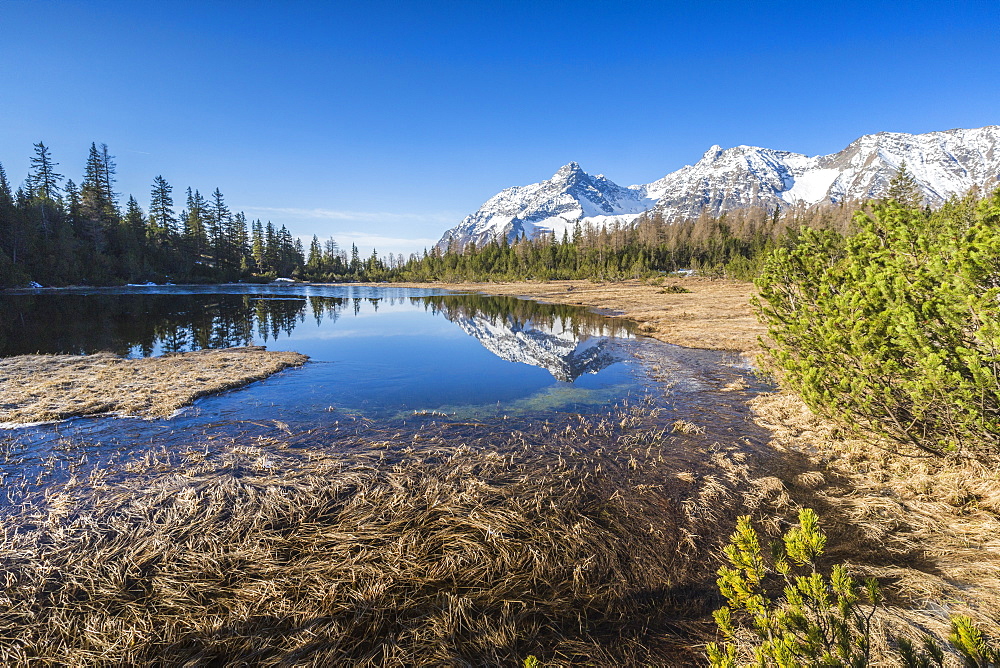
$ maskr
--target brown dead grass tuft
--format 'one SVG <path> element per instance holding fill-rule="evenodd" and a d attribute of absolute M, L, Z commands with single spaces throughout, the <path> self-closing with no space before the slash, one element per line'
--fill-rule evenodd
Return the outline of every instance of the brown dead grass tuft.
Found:
<path fill-rule="evenodd" d="M 860 573 L 877 577 L 891 584 L 893 623 L 908 625 L 911 630 L 945 633 L 949 615 L 968 614 L 996 638 L 1000 632 L 1000 467 L 967 458 L 936 458 L 900 453 L 890 444 L 873 437 L 851 438 L 838 426 L 811 413 L 801 400 L 788 392 L 757 396 L 751 403 L 759 423 L 773 431 L 773 446 L 784 452 L 779 478 L 788 481 L 788 492 L 798 505 L 813 507 L 832 531 L 829 559 L 850 562 Z"/>
<path fill-rule="evenodd" d="M 698 644 L 712 628 L 706 615 L 714 605 L 715 556 L 741 510 L 762 502 L 734 448 L 704 447 L 697 438 L 671 436 L 662 429 L 621 429 L 628 416 L 535 435 L 513 432 L 456 447 L 440 434 L 423 431 L 408 442 L 350 443 L 350 456 L 285 448 L 274 442 L 232 448 L 218 456 L 157 454 L 135 463 L 117 483 L 106 475 L 53 487 L 25 513 L 5 518 L 6 539 L 0 547 L 0 662 L 137 665 L 164 661 L 187 665 L 236 662 L 266 665 L 516 665 L 530 653 L 557 664 L 688 665 L 699 660 Z"/>
<path fill-rule="evenodd" d="M 27 423 L 63 419 L 77 416 L 110 413 L 149 417 L 168 415 L 199 397 L 244 385 L 267 377 L 285 368 L 303 364 L 308 357 L 292 352 L 267 351 L 264 347 L 245 347 L 190 352 L 138 359 L 123 358 L 110 353 L 87 355 L 30 355 L 0 358 L 0 423 Z"/>

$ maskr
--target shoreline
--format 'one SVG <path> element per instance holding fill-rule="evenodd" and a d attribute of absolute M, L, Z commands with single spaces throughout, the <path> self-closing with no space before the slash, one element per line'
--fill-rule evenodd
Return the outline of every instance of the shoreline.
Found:
<path fill-rule="evenodd" d="M 419 520 L 427 524 L 413 544 L 443 535 L 443 526 L 456 526 L 455 519 L 488 508 L 513 514 L 536 486 L 572 455 L 574 463 L 564 475 L 582 490 L 600 484 L 602 506 L 581 505 L 572 520 L 588 530 L 565 539 L 572 542 L 605 535 L 599 521 L 605 508 L 621 506 L 626 516 L 645 511 L 655 488 L 657 511 L 648 517 L 668 522 L 690 511 L 691 533 L 673 537 L 680 559 L 705 566 L 676 582 L 710 601 L 714 591 L 713 569 L 720 563 L 720 551 L 737 513 L 751 514 L 764 536 L 777 537 L 801 506 L 815 509 L 829 538 L 828 563 L 846 563 L 855 577 L 875 577 L 885 583 L 888 603 L 876 623 L 917 640 L 921 634 L 947 635 L 949 614 L 967 614 L 994 638 L 1000 629 L 1000 529 L 1000 471 L 971 461 L 905 458 L 874 438 L 846 434 L 843 428 L 813 415 L 795 395 L 782 391 L 762 394 L 750 401 L 746 429 L 734 424 L 732 434 L 709 437 L 639 426 L 611 434 L 602 423 L 581 427 L 580 433 L 528 435 L 532 446 L 511 431 L 511 443 L 528 458 L 513 468 L 489 449 L 497 445 L 489 434 L 475 447 L 445 430 L 413 436 L 412 444 L 396 441 L 400 434 L 364 445 L 372 452 L 357 475 L 374 476 L 366 487 L 354 488 L 354 472 L 343 479 L 343 491 L 328 498 L 326 489 L 287 487 L 292 513 L 275 521 L 289 527 L 288 540 L 298 540 L 292 529 L 299 520 L 295 506 L 337 508 L 326 530 L 339 536 L 349 524 L 349 509 L 367 503 L 378 516 L 382 496 L 392 493 L 382 459 L 395 448 L 435 449 L 417 457 L 397 483 L 415 491 L 392 501 L 399 516 L 376 537 L 379 544 L 397 544 L 399 526 Z M 575 281 L 487 283 L 349 284 L 359 286 L 435 289 L 509 296 L 588 308 L 637 322 L 639 333 L 674 345 L 756 354 L 764 330 L 750 312 L 751 284 L 686 276 L 658 284 Z M 285 488 L 290 479 L 333 476 L 334 469 L 290 460 L 281 472 L 267 462 L 288 450 L 276 444 L 255 450 L 240 467 L 197 463 L 190 473 L 164 469 L 158 501 L 189 512 L 189 498 L 202 498 L 235 470 L 260 470 L 235 518 L 272 517 L 270 509 L 256 506 L 256 489 Z M 521 494 L 473 502 L 450 515 L 427 512 L 425 479 L 436 493 L 463 495 L 462 490 L 503 490 L 516 479 Z M 474 529 L 457 531 L 455 540 L 469 549 L 468 559 L 493 566 L 501 561 L 493 519 Z M 693 659 L 714 634 L 707 608 L 685 619 L 691 635 L 674 637 L 670 651 Z M 62 532 L 65 499 L 101 499 L 106 487 L 77 488 L 67 484 L 44 505 L 52 533 Z M 642 571 L 641 562 L 631 563 L 634 549 L 653 550 L 631 526 L 608 541 L 608 560 L 619 545 L 630 568 Z M 403 563 L 421 573 L 449 555 L 443 550 L 411 560 L 406 553 L 371 570 L 373 581 Z M 511 528 L 540 521 L 564 528 L 561 505 L 553 502 L 538 517 L 509 516 Z M 248 593 L 286 576 L 284 563 L 240 583 Z M 81 528 L 79 555 L 89 558 L 90 541 L 104 538 Z M 150 572 L 161 579 L 164 567 L 177 568 L 176 578 L 184 578 L 183 563 L 166 560 Z M 565 591 L 573 591 L 573 565 L 554 558 L 553 567 L 566 569 Z M 449 478 L 443 460 L 468 466 L 463 478 Z M 751 429 L 766 429 L 752 450 L 740 443 Z M 557 624 L 576 603 L 554 609 L 545 623 Z M 198 515 L 180 522 L 203 523 L 207 531 L 219 531 L 215 521 Z M 591 457 L 592 442 L 610 438 L 608 451 L 601 447 L 599 461 Z M 139 486 L 113 498 L 120 502 L 147 494 Z M 502 554 L 517 554 L 526 547 L 515 536 Z M 607 578 L 598 577 L 586 596 L 603 591 Z M 372 539 L 366 526 L 357 530 L 358 546 Z M 566 449 L 546 450 L 541 446 L 558 437 Z M 544 639 L 541 654 L 560 641 L 558 634 Z M 499 568 L 495 586 L 506 592 L 505 571 Z M 532 591 L 527 609 L 550 594 Z M 504 467 L 481 477 L 477 472 L 500 462 Z M 648 579 L 634 588 L 638 596 L 654 585 Z M 173 550 L 173 544 L 148 527 L 151 536 Z M 25 544 L 26 554 L 45 554 L 41 547 Z M 401 573 L 395 586 L 403 586 L 415 576 Z M 351 601 L 338 599 L 336 605 L 351 612 Z M 682 595 L 674 603 L 692 613 Z M 527 579 L 532 565 L 517 563 Z M 350 582 L 356 575 L 348 569 L 340 578 Z M 631 613 L 628 607 L 613 610 L 614 615 Z M 324 541 L 317 563 L 330 547 Z M 607 640 L 593 638 L 592 650 Z M 528 585 L 517 586 L 519 600 Z M 689 290 L 670 292 L 671 284 Z M 233 542 L 234 555 L 245 548 Z M 702 513 L 714 517 L 702 525 Z"/>
<path fill-rule="evenodd" d="M 168 416 L 201 397 L 244 386 L 290 367 L 302 366 L 308 358 L 300 353 L 267 350 L 259 345 L 239 348 L 209 349 L 146 358 L 130 359 L 107 353 L 84 355 L 24 355 L 0 358 L 0 422 L 10 428 L 36 423 L 56 422 L 76 417 L 93 416 L 154 418 Z"/>
<path fill-rule="evenodd" d="M 348 284 L 376 287 L 433 288 L 497 295 L 507 295 L 544 302 L 587 307 L 605 316 L 626 318 L 637 323 L 639 333 L 667 343 L 686 347 L 739 352 L 751 356 L 761 351 L 757 338 L 766 334 L 765 328 L 759 324 L 751 311 L 749 302 L 755 291 L 753 284 L 726 279 L 712 279 L 691 276 L 665 279 L 660 285 L 633 279 L 619 282 L 593 282 L 586 280 L 557 280 L 544 282 L 458 283 L 437 282 L 376 284 L 372 283 Z M 689 292 L 670 292 L 672 285 Z M 345 284 L 314 284 L 319 285 L 349 285 Z"/>
<path fill-rule="evenodd" d="M 1000 467 L 966 458 L 914 458 L 872 434 L 854 434 L 832 421 L 815 415 L 795 393 L 779 387 L 778 391 L 762 394 L 749 402 L 753 422 L 772 435 L 766 446 L 774 456 L 761 455 L 752 467 L 779 500 L 764 512 L 765 532 L 776 538 L 783 513 L 796 506 L 816 509 L 831 540 L 828 553 L 836 560 L 849 563 L 856 575 L 892 582 L 886 627 L 917 641 L 927 632 L 942 638 L 950 632 L 949 617 L 957 613 L 969 616 L 993 637 L 1000 635 L 1000 540 L 993 538 L 1000 534 Z M 753 315 L 749 303 L 756 290 L 752 284 L 726 280 L 686 277 L 663 282 L 687 288 L 689 293 L 661 293 L 662 287 L 634 280 L 617 283 L 593 283 L 586 281 L 426 284 L 445 289 L 504 295 L 583 306 L 636 321 L 641 333 L 667 343 L 689 347 L 738 351 L 751 360 L 759 355 L 766 330 Z M 926 609 L 933 601 L 944 602 L 935 609 Z"/>

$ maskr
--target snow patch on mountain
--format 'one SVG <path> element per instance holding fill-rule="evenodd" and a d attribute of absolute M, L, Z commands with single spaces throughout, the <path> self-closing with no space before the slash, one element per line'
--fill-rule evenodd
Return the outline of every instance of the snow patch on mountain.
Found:
<path fill-rule="evenodd" d="M 589 176 L 575 161 L 563 166 L 548 180 L 525 186 L 506 188 L 442 236 L 439 248 L 460 248 L 471 242 L 481 246 L 503 235 L 510 241 L 523 235 L 532 238 L 551 233 L 560 238 L 578 224 L 600 226 L 629 225 L 647 210 L 657 213 L 669 222 L 697 217 L 703 213 L 716 216 L 739 208 L 760 207 L 769 210 L 880 197 L 903 162 L 917 181 L 926 203 L 936 205 L 953 195 L 961 195 L 975 186 L 989 191 L 1000 185 L 1000 125 L 973 129 L 959 129 L 915 135 L 889 132 L 862 136 L 835 154 L 814 156 L 745 145 L 725 149 L 715 144 L 697 161 L 648 184 L 623 187 L 601 175 Z"/>
<path fill-rule="evenodd" d="M 780 193 L 781 199 L 790 204 L 804 203 L 809 204 L 817 203 L 823 200 L 828 196 L 831 186 L 840 174 L 836 168 L 825 168 L 814 167 L 804 170 L 797 177 L 793 177 L 792 187 Z"/>
<path fill-rule="evenodd" d="M 629 224 L 654 204 L 655 200 L 648 198 L 643 187 L 623 187 L 600 175 L 588 175 L 575 161 L 562 166 L 549 180 L 533 184 L 508 188 L 489 199 L 479 210 L 465 218 L 459 225 L 445 233 L 438 245 L 444 249 L 451 240 L 453 245 L 464 245 L 472 241 L 481 246 L 503 234 L 511 241 L 522 234 L 532 239 L 543 233 L 554 234 L 561 238 L 564 233 L 571 233 L 576 223 L 590 221 L 598 225 Z"/>

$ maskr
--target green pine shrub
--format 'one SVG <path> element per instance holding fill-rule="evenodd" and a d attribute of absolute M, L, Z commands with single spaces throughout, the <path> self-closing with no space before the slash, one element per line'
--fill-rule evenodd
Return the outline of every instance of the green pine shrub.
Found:
<path fill-rule="evenodd" d="M 716 668 L 735 668 L 739 666 L 777 666 L 781 668 L 804 668 L 817 665 L 861 668 L 872 663 L 873 618 L 885 599 L 874 578 L 860 584 L 846 572 L 844 565 L 834 565 L 826 576 L 818 569 L 817 562 L 827 543 L 815 512 L 807 508 L 799 512 L 799 524 L 785 533 L 767 555 L 748 516 L 739 517 L 736 529 L 723 553 L 730 565 L 719 569 L 718 585 L 728 604 L 713 614 L 725 642 L 707 645 L 709 664 Z M 908 668 L 944 668 L 946 653 L 960 660 L 965 668 L 995 668 L 1000 666 L 1000 652 L 968 616 L 956 615 L 951 618 L 947 649 L 925 635 L 919 645 L 904 637 L 886 637 L 889 646 L 894 649 L 893 664 Z M 775 580 L 784 585 L 781 597 L 770 595 Z"/>
<path fill-rule="evenodd" d="M 873 579 L 860 586 L 841 564 L 833 567 L 828 578 L 817 570 L 816 559 L 823 551 L 827 536 L 818 528 L 818 517 L 810 508 L 799 513 L 799 525 L 789 530 L 774 548 L 770 559 L 766 558 L 749 516 L 742 516 L 724 553 L 731 566 L 719 569 L 718 586 L 729 603 L 714 613 L 716 622 L 725 639 L 724 644 L 710 643 L 708 650 L 711 666 L 735 668 L 742 654 L 752 653 L 753 665 L 804 666 L 815 665 L 868 666 L 872 616 L 883 595 Z M 757 639 L 749 644 L 737 637 L 736 616 L 744 618 Z M 768 595 L 769 581 L 775 577 L 784 582 L 783 597 L 773 601 Z"/>
<path fill-rule="evenodd" d="M 759 298 L 754 302 L 760 319 L 767 324 L 771 340 L 766 350 L 781 379 L 821 415 L 939 454 L 963 450 L 1000 451 L 1000 193 L 1000 189 L 987 198 L 952 200 L 935 212 L 900 203 L 901 198 L 874 204 L 871 213 L 856 213 L 857 234 L 846 238 L 836 232 L 804 228 L 767 258 L 758 281 Z"/>

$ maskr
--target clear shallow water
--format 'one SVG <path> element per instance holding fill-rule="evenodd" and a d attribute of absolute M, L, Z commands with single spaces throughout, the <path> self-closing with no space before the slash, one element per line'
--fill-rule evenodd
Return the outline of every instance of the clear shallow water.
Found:
<path fill-rule="evenodd" d="M 208 449 L 255 443 L 257 437 L 272 438 L 301 447 L 339 447 L 357 436 L 408 439 L 423 428 L 448 426 L 449 438 L 480 437 L 494 430 L 531 429 L 543 423 L 572 422 L 577 414 L 605 417 L 621 404 L 645 402 L 660 410 L 660 425 L 681 418 L 712 426 L 705 438 L 731 438 L 745 428 L 747 393 L 756 391 L 756 381 L 740 393 L 718 391 L 747 373 L 740 363 L 724 353 L 679 348 L 631 334 L 631 325 L 574 307 L 541 304 L 521 299 L 386 287 L 330 286 L 254 286 L 232 285 L 22 291 L 0 294 L 0 356 L 36 353 L 89 353 L 108 350 L 124 355 L 143 356 L 214 347 L 264 345 L 273 350 L 294 350 L 311 356 L 307 364 L 242 388 L 201 399 L 171 418 L 151 420 L 96 417 L 20 429 L 0 429 L 0 483 L 7 482 L 4 502 L 13 503 L 57 480 L 161 450 Z"/>
<path fill-rule="evenodd" d="M 597 409 L 643 390 L 646 380 L 628 347 L 634 340 L 627 323 L 616 322 L 576 308 L 476 295 L 446 295 L 426 290 L 324 286 L 213 286 L 84 290 L 5 294 L 0 319 L 0 356 L 31 353 L 89 353 L 105 350 L 132 356 L 160 355 L 166 352 L 245 345 L 264 345 L 273 350 L 293 350 L 311 356 L 308 364 L 243 389 L 200 400 L 191 412 L 209 419 L 277 419 L 301 429 L 330 421 L 331 416 L 376 419 L 402 419 L 417 412 L 434 412 L 465 420 L 514 413 Z M 175 423 L 194 417 L 183 415 Z"/>

